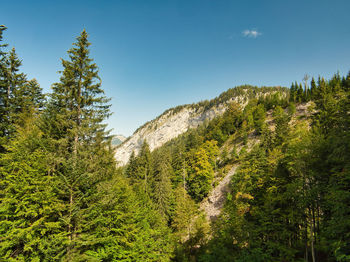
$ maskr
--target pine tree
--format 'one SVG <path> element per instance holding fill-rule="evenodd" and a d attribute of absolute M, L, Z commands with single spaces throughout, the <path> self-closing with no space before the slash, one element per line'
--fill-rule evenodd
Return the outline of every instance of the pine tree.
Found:
<path fill-rule="evenodd" d="M 280 145 L 287 139 L 287 135 L 289 131 L 289 122 L 290 118 L 284 111 L 280 106 L 277 106 L 274 111 L 274 116 L 276 124 L 275 131 L 275 141 L 276 145 Z"/>
<path fill-rule="evenodd" d="M 191 228 L 194 216 L 197 214 L 197 210 L 195 202 L 191 198 L 183 187 L 180 186 L 175 189 L 175 203 L 176 203 L 175 207 L 174 218 L 171 226 L 175 229 L 179 241 L 182 241 L 191 235 L 193 229 Z"/>
<path fill-rule="evenodd" d="M 261 133 L 265 126 L 266 125 L 265 120 L 266 116 L 265 109 L 263 104 L 259 104 L 256 108 L 253 113 L 254 123 L 256 130 L 258 134 L 262 134 Z"/>
<path fill-rule="evenodd" d="M 171 182 L 170 178 L 173 171 L 169 160 L 165 157 L 161 157 L 163 158 L 158 158 L 155 164 L 155 171 L 153 175 L 153 197 L 159 211 L 162 217 L 168 222 L 172 214 L 171 206 L 173 203 L 173 195 Z"/>
<path fill-rule="evenodd" d="M 350 71 L 349 71 L 346 77 L 343 78 L 342 83 L 343 89 L 347 92 L 349 92 L 350 90 Z"/>
<path fill-rule="evenodd" d="M 17 126 L 17 131 L 15 135 L 6 146 L 6 153 L 1 155 L 0 168 L 1 177 L 0 188 L 0 237 L 1 241 L 0 250 L 0 260 L 9 261 L 61 261 L 57 256 L 62 250 L 64 246 L 65 238 L 62 234 L 63 227 L 59 219 L 59 214 L 65 209 L 62 201 L 57 198 L 56 186 L 57 178 L 53 176 L 50 170 L 50 161 L 48 152 L 46 150 L 47 145 L 42 133 L 36 124 L 36 120 L 32 117 L 24 119 L 22 127 Z"/>
<path fill-rule="evenodd" d="M 311 83 L 310 94 L 311 100 L 314 100 L 316 98 L 317 94 L 317 88 L 316 83 L 314 78 L 312 77 Z"/>
<path fill-rule="evenodd" d="M 290 88 L 290 99 L 292 102 L 296 102 L 296 88 L 294 84 L 293 82 Z"/>
<path fill-rule="evenodd" d="M 171 165 L 174 172 L 172 179 L 171 177 L 172 184 L 176 187 L 178 184 L 182 184 L 183 187 L 185 187 L 186 181 L 186 157 L 185 144 L 183 140 L 182 140 L 180 144 L 175 147 L 171 153 L 172 156 L 171 161 Z"/>
<path fill-rule="evenodd" d="M 128 167 L 126 169 L 126 175 L 131 179 L 131 183 L 136 185 L 137 184 L 139 188 L 146 192 L 150 193 L 150 184 L 152 183 L 151 179 L 151 175 L 153 166 L 151 153 L 147 141 L 143 142 L 139 155 L 135 157 L 135 154 L 133 153 L 129 161 Z"/>
<path fill-rule="evenodd" d="M 23 87 L 26 82 L 26 77 L 23 73 L 19 73 L 19 68 L 22 63 L 18 58 L 14 48 L 13 48 L 8 55 L 4 59 L 2 64 L 1 83 L 1 98 L 3 106 L 4 113 L 2 127 L 3 125 L 3 136 L 8 139 L 14 132 L 14 125 L 16 121 L 18 115 L 21 111 L 23 105 L 21 102 L 21 98 Z"/>
<path fill-rule="evenodd" d="M 296 82 L 297 90 L 297 102 L 300 102 L 298 103 L 304 102 L 305 98 L 304 100 L 305 97 L 304 96 L 304 91 L 302 85 L 303 84 L 299 84 L 299 86 Z"/>
<path fill-rule="evenodd" d="M 115 165 L 110 141 L 103 122 L 110 114 L 109 110 L 108 99 L 104 96 L 104 92 L 101 88 L 101 81 L 98 75 L 97 66 L 89 56 L 89 49 L 88 35 L 84 29 L 73 46 L 68 52 L 69 60 L 62 60 L 63 69 L 60 82 L 54 84 L 50 102 L 43 116 L 43 126 L 52 142 L 52 155 L 56 162 L 56 176 L 60 178 L 59 191 L 59 196 L 65 203 L 65 212 L 62 212 L 62 219 L 66 226 L 66 233 L 68 237 L 67 254 L 67 259 L 70 260 L 74 254 L 78 235 L 84 230 L 84 215 L 87 210 L 90 201 L 94 201 L 99 183 L 111 177 L 115 170 Z"/>
<path fill-rule="evenodd" d="M 85 229 L 82 233 L 75 247 L 76 251 L 70 261 L 169 261 L 172 253 L 172 241 L 170 238 L 170 232 L 166 225 L 147 197 L 142 193 L 133 191 L 127 180 L 118 175 L 111 179 L 100 184 L 98 196 L 94 204 L 89 206 L 88 211 L 84 215 L 84 220 L 90 221 L 84 225 Z"/>
<path fill-rule="evenodd" d="M 24 89 L 22 93 L 23 105 L 23 110 L 24 112 L 30 108 L 34 108 L 38 110 L 38 111 L 42 111 L 44 107 L 45 100 L 45 96 L 42 91 L 42 89 L 36 79 L 32 79 L 26 83 Z"/>
<path fill-rule="evenodd" d="M 6 57 L 6 53 L 2 50 L 7 46 L 6 44 L 2 44 L 2 37 L 3 33 L 6 29 L 6 27 L 2 25 L 0 25 L 0 153 L 4 151 L 3 145 L 5 142 L 5 137 L 6 137 L 8 121 L 6 103 L 7 105 L 7 88 L 5 80 L 6 65 L 5 61 Z"/>

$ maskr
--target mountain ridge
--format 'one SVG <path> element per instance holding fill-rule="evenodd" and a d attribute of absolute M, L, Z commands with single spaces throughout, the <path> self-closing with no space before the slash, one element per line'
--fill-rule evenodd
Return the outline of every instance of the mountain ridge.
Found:
<path fill-rule="evenodd" d="M 122 143 L 115 148 L 115 157 L 119 166 L 126 165 L 133 151 L 137 156 L 143 144 L 146 140 L 149 145 L 151 151 L 161 146 L 165 143 L 187 131 L 188 129 L 195 128 L 223 114 L 226 110 L 228 105 L 232 103 L 239 103 L 243 109 L 250 99 L 258 99 L 261 97 L 283 94 L 287 95 L 287 88 L 278 86 L 274 87 L 260 87 L 245 85 L 229 89 L 213 99 L 201 101 L 197 103 L 182 105 L 169 109 L 165 111 L 153 120 L 147 122 L 141 126 L 129 137 Z"/>

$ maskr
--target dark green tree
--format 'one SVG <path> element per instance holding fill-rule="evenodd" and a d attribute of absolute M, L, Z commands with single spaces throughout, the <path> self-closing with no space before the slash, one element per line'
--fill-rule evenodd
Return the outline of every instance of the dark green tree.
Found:
<path fill-rule="evenodd" d="M 256 130 L 258 134 L 261 134 L 266 124 L 265 123 L 266 116 L 265 109 L 263 104 L 259 104 L 256 108 L 253 113 L 254 123 Z"/>
<path fill-rule="evenodd" d="M 317 88 L 316 83 L 314 78 L 312 78 L 311 83 L 310 92 L 310 96 L 311 100 L 314 100 L 317 96 L 317 90 L 318 92 Z"/>
<path fill-rule="evenodd" d="M 14 48 L 9 52 L 9 54 L 3 60 L 1 71 L 1 98 L 3 106 L 4 114 L 2 117 L 3 118 L 2 129 L 3 137 L 10 138 L 13 134 L 15 130 L 15 124 L 18 119 L 19 114 L 25 111 L 24 109 L 25 105 L 24 101 L 24 94 L 26 82 L 27 82 L 25 74 L 19 72 L 19 68 L 23 63 L 19 60 Z"/>
<path fill-rule="evenodd" d="M 277 106 L 274 111 L 274 116 L 276 125 L 275 128 L 275 143 L 278 145 L 280 145 L 287 139 L 289 130 L 289 123 L 290 117 L 284 111 L 280 106 Z"/>
<path fill-rule="evenodd" d="M 292 102 L 296 102 L 296 97 L 297 93 L 296 86 L 294 84 L 293 82 L 290 88 L 290 99 Z"/>
<path fill-rule="evenodd" d="M 58 195 L 65 204 L 65 210 L 61 214 L 61 220 L 65 224 L 68 241 L 66 251 L 68 260 L 72 260 L 76 251 L 75 245 L 80 241 L 79 237 L 86 228 L 84 225 L 89 222 L 83 219 L 91 202 L 95 201 L 98 184 L 112 176 L 115 171 L 115 165 L 109 137 L 103 122 L 110 114 L 108 101 L 102 89 L 97 66 L 89 56 L 89 48 L 88 35 L 84 29 L 68 52 L 69 60 L 62 59 L 63 70 L 59 82 L 53 85 L 53 92 L 47 109 L 44 113 L 42 129 L 47 131 L 47 138 L 51 139 L 52 151 L 52 157 L 56 163 L 55 175 L 60 179 Z"/>
<path fill-rule="evenodd" d="M 3 144 L 5 144 L 5 139 L 7 132 L 8 124 L 7 103 L 7 95 L 6 74 L 6 51 L 5 53 L 3 49 L 8 45 L 2 43 L 3 33 L 6 29 L 6 27 L 2 25 L 0 27 L 0 153 L 4 151 Z"/>
<path fill-rule="evenodd" d="M 128 165 L 126 169 L 126 175 L 130 178 L 132 183 L 136 185 L 145 192 L 150 193 L 150 184 L 152 183 L 152 179 L 151 175 L 152 173 L 153 163 L 151 154 L 148 143 L 145 140 L 137 157 L 136 158 L 134 153 L 133 153 Z"/>
<path fill-rule="evenodd" d="M 170 164 L 169 158 L 163 155 L 163 157 L 158 156 L 158 160 L 156 158 L 154 170 L 152 177 L 153 183 L 153 193 L 152 195 L 155 203 L 162 217 L 168 222 L 172 214 L 172 206 L 174 202 L 171 180 L 170 178 L 173 176 L 173 170 Z"/>
<path fill-rule="evenodd" d="M 57 197 L 57 178 L 53 174 L 50 165 L 51 161 L 47 149 L 47 142 L 43 137 L 43 132 L 38 128 L 33 118 L 26 118 L 22 126 L 17 126 L 17 131 L 6 146 L 6 152 L 0 156 L 0 171 L 1 175 L 0 190 L 0 237 L 1 241 L 0 250 L 0 260 L 7 261 L 60 261 L 60 253 L 64 248 L 66 239 L 63 226 L 60 220 L 60 213 L 64 211 L 64 202 Z"/>

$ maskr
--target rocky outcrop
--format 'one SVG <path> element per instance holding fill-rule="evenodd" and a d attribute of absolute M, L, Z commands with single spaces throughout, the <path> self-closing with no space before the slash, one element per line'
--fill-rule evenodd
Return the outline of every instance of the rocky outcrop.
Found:
<path fill-rule="evenodd" d="M 119 166 L 125 165 L 128 161 L 132 152 L 138 154 L 144 141 L 148 143 L 151 151 L 161 146 L 165 143 L 185 132 L 191 128 L 195 128 L 207 121 L 211 120 L 217 116 L 222 115 L 226 110 L 229 103 L 235 102 L 240 103 L 244 106 L 248 101 L 243 97 L 235 97 L 226 102 L 210 108 L 206 110 L 202 107 L 196 107 L 191 105 L 185 106 L 179 111 L 175 113 L 175 109 L 171 110 L 137 130 L 137 131 L 122 144 L 115 149 L 115 157 Z"/>
<path fill-rule="evenodd" d="M 278 92 L 282 93 L 286 92 L 279 87 L 267 88 L 261 88 L 246 86 L 230 89 L 223 93 L 218 97 L 210 101 L 204 101 L 197 104 L 180 106 L 167 111 L 155 119 L 147 123 L 134 132 L 135 133 L 127 139 L 120 145 L 115 148 L 115 157 L 119 166 L 126 165 L 132 153 L 138 154 L 144 141 L 148 143 L 151 151 L 161 146 L 172 139 L 182 134 L 191 128 L 195 128 L 207 121 L 209 121 L 225 112 L 230 103 L 235 102 L 239 104 L 244 108 L 245 106 L 251 98 L 257 98 Z"/>

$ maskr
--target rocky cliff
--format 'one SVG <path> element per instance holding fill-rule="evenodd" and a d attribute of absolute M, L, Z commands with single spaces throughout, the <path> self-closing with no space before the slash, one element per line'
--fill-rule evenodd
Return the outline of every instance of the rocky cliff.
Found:
<path fill-rule="evenodd" d="M 232 88 L 223 93 L 218 97 L 209 101 L 203 101 L 196 104 L 179 106 L 168 110 L 155 119 L 145 124 L 134 132 L 134 134 L 127 139 L 115 149 L 115 157 L 119 166 L 125 165 L 128 161 L 130 156 L 134 151 L 137 156 L 145 140 L 148 143 L 151 151 L 190 129 L 191 128 L 195 128 L 207 121 L 211 120 L 217 116 L 222 115 L 226 110 L 229 104 L 234 102 L 238 103 L 243 107 L 248 103 L 249 99 L 257 98 L 275 93 L 277 89 L 279 90 L 286 91 L 284 89 L 279 87 L 267 88 L 261 88 L 246 86 Z"/>

